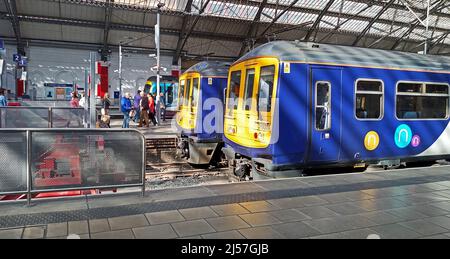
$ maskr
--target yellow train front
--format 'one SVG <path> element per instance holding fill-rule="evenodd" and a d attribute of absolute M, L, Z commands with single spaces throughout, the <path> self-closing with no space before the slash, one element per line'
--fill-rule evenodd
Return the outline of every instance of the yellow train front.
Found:
<path fill-rule="evenodd" d="M 230 64 L 225 62 L 209 61 L 197 63 L 180 76 L 179 85 L 179 108 L 176 117 L 176 122 L 179 132 L 179 150 L 182 156 L 187 159 L 190 164 L 197 165 L 204 165 L 215 164 L 220 160 L 222 144 L 224 93 L 227 86 L 227 81 L 228 71 Z"/>

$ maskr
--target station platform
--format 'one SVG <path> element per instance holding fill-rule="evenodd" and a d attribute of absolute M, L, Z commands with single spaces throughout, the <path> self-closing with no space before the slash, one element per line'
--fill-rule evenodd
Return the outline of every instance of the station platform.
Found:
<path fill-rule="evenodd" d="M 206 239 L 225 238 L 229 239 L 302 238 L 379 238 L 383 239 L 398 238 L 450 238 L 450 166 L 437 166 L 426 168 L 402 169 L 362 173 L 318 176 L 194 187 L 147 191 L 144 198 L 137 192 L 110 195 L 84 196 L 75 198 L 53 199 L 33 201 L 33 206 L 27 207 L 25 202 L 0 203 L 0 238 L 88 238 L 97 239 L 120 238 L 124 239 L 143 238 L 201 238 Z"/>

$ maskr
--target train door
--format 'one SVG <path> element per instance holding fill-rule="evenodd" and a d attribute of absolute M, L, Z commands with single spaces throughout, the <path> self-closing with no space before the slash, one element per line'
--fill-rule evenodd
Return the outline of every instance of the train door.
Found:
<path fill-rule="evenodd" d="M 255 82 L 257 82 L 256 78 L 257 74 L 257 67 L 254 65 L 245 68 L 243 91 L 243 103 L 240 109 L 238 119 L 242 127 L 241 129 L 240 136 L 246 139 L 246 143 L 253 140 L 253 133 L 251 133 L 255 131 L 255 122 L 254 120 L 256 116 L 255 109 L 253 108 L 256 104 L 254 96 Z"/>
<path fill-rule="evenodd" d="M 312 68 L 311 91 L 312 97 L 311 110 L 311 120 L 309 156 L 309 162 L 330 162 L 337 161 L 339 157 L 341 137 L 341 87 L 342 69 L 324 68 Z"/>

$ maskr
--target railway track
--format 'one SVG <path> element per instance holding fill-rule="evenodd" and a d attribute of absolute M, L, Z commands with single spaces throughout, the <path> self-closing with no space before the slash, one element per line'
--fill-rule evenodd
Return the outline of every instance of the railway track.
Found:
<path fill-rule="evenodd" d="M 190 165 L 183 159 L 179 157 L 176 151 L 178 142 L 177 137 L 168 137 L 166 138 L 154 138 L 146 140 L 147 163 L 146 166 L 146 178 L 148 181 L 155 180 L 169 180 L 192 177 L 225 177 L 228 173 L 228 168 L 195 168 Z"/>

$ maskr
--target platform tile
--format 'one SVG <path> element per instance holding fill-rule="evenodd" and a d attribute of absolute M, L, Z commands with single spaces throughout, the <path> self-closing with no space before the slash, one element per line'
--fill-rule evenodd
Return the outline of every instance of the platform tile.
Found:
<path fill-rule="evenodd" d="M 86 221 L 70 221 L 72 222 L 68 222 L 68 234 L 75 234 L 79 235 L 84 234 L 88 234 L 89 232 L 88 222 Z"/>
<path fill-rule="evenodd" d="M 245 208 L 238 204 L 227 204 L 223 205 L 220 205 L 210 206 L 218 215 L 222 216 L 226 216 L 244 214 L 249 213 L 249 211 L 245 209 Z"/>
<path fill-rule="evenodd" d="M 430 236 L 444 233 L 448 232 L 448 229 L 443 228 L 428 221 L 422 220 L 416 220 L 412 221 L 402 222 L 399 224 L 412 230 L 424 236 Z"/>
<path fill-rule="evenodd" d="M 62 223 L 58 223 L 48 224 L 47 226 L 47 230 L 46 237 L 49 238 L 56 237 L 67 236 L 68 234 L 68 223 L 66 222 Z"/>
<path fill-rule="evenodd" d="M 422 235 L 412 230 L 397 223 L 395 224 L 386 225 L 371 227 L 370 229 L 377 233 L 379 233 L 381 239 L 414 239 L 422 237 Z"/>
<path fill-rule="evenodd" d="M 117 230 L 134 228 L 138 227 L 149 226 L 148 222 L 146 218 L 143 214 L 139 214 L 141 215 L 136 215 L 120 217 L 108 218 L 108 220 L 111 230 Z"/>
<path fill-rule="evenodd" d="M 292 222 L 304 220 L 311 219 L 310 217 L 299 211 L 294 209 L 289 209 L 285 210 L 282 210 L 272 211 L 268 213 L 273 216 L 282 222 L 286 223 L 288 222 Z"/>
<path fill-rule="evenodd" d="M 162 224 L 164 225 L 149 226 L 145 227 L 135 228 L 133 230 L 134 234 L 137 239 L 170 239 L 179 237 L 177 235 L 170 224 Z"/>
<path fill-rule="evenodd" d="M 198 207 L 200 208 L 196 208 L 182 209 L 178 211 L 183 215 L 183 216 L 186 220 L 190 220 L 201 219 L 205 218 L 216 217 L 218 216 L 211 208 L 207 207 Z"/>
<path fill-rule="evenodd" d="M 312 219 L 328 218 L 333 217 L 339 216 L 339 214 L 323 206 L 316 206 L 312 207 L 308 207 L 295 209 L 302 213 L 306 215 Z"/>
<path fill-rule="evenodd" d="M 172 223 L 172 225 L 175 230 L 180 237 L 196 236 L 198 235 L 216 232 L 213 227 L 210 226 L 204 219 L 200 220 L 186 221 L 184 222 Z"/>
<path fill-rule="evenodd" d="M 270 226 L 266 226 L 264 227 L 259 227 L 243 229 L 239 230 L 239 231 L 245 238 L 250 239 L 281 239 L 286 238 L 271 227 Z"/>
<path fill-rule="evenodd" d="M 23 228 L 17 228 L 13 229 L 0 229 L 0 239 L 21 239 L 23 231 Z"/>
<path fill-rule="evenodd" d="M 89 225 L 90 233 L 95 233 L 106 232 L 111 231 L 108 220 L 106 219 L 94 219 L 96 220 L 91 220 L 89 221 Z"/>
<path fill-rule="evenodd" d="M 34 227 L 25 227 L 23 232 L 22 239 L 40 239 L 44 238 L 45 232 L 45 226 L 38 226 Z"/>
<path fill-rule="evenodd" d="M 153 225 L 164 224 L 177 222 L 184 221 L 185 221 L 185 219 L 178 211 L 174 210 L 175 211 L 166 211 L 150 213 L 145 214 L 145 215 L 152 226 Z"/>
<path fill-rule="evenodd" d="M 249 211 L 254 213 L 259 212 L 264 212 L 277 210 L 281 209 L 277 206 L 272 204 L 267 202 L 268 201 L 254 201 L 252 202 L 248 202 L 240 203 L 241 207 L 242 206 Z"/>
<path fill-rule="evenodd" d="M 322 234 L 319 231 L 301 222 L 292 222 L 294 223 L 289 223 L 273 225 L 272 228 L 276 231 L 281 234 L 285 237 L 289 239 L 295 239 L 309 237 L 318 235 Z"/>
<path fill-rule="evenodd" d="M 238 229 L 245 228 L 249 228 L 250 226 L 238 216 L 234 215 L 232 216 L 218 217 L 206 219 L 206 220 L 215 230 L 220 231 L 225 231 Z"/>
<path fill-rule="evenodd" d="M 113 231 L 97 233 L 91 235 L 91 238 L 94 239 L 133 239 L 135 238 L 131 229 L 126 229 L 122 230 Z"/>
<path fill-rule="evenodd" d="M 220 232 L 208 234 L 202 235 L 202 238 L 205 239 L 241 239 L 245 239 L 245 237 L 241 235 L 238 231 L 234 230 L 230 231 Z"/>
<path fill-rule="evenodd" d="M 260 213 L 256 213 L 240 215 L 240 216 L 243 220 L 249 224 L 254 227 L 261 226 L 276 224 L 281 223 L 281 221 L 276 218 L 268 213 L 266 212 L 262 212 Z"/>

